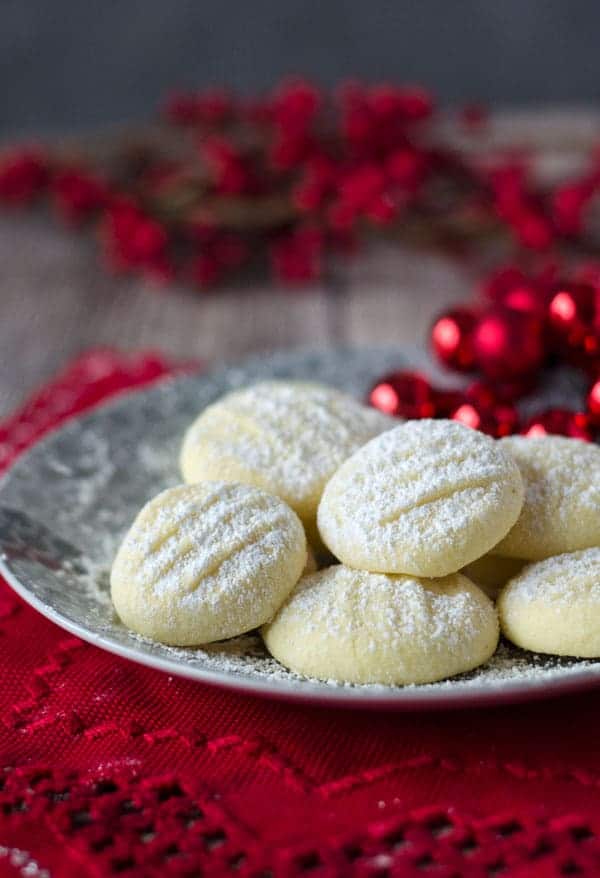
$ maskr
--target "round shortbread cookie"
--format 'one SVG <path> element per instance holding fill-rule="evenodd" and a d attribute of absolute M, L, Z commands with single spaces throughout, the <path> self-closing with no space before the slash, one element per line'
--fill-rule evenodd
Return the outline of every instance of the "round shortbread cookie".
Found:
<path fill-rule="evenodd" d="M 515 644 L 527 650 L 563 656 L 586 657 L 600 657 L 600 547 L 572 552 L 527 565 L 521 573 L 509 581 L 501 592 L 497 602 L 503 634 Z"/>
<path fill-rule="evenodd" d="M 521 513 L 515 525 L 493 551 L 501 555 L 536 561 L 563 553 L 600 545 L 600 448 L 594 444 L 561 436 L 523 437 L 513 436 L 500 441 L 501 447 L 513 456 L 519 466 L 525 486 L 525 499 Z"/>
<path fill-rule="evenodd" d="M 235 636 L 258 626 L 270 619 L 299 579 L 307 561 L 306 541 L 302 525 L 295 513 L 278 498 L 254 487 L 224 482 L 204 482 L 197 485 L 181 486 L 165 491 L 149 502 L 138 515 L 117 553 L 111 572 L 111 594 L 116 611 L 126 626 L 141 634 L 163 643 L 182 646 L 202 644 Z"/>
<path fill-rule="evenodd" d="M 477 586 L 459 573 L 437 580 L 371 573 L 337 565 L 302 578 L 270 624 L 263 627 L 262 632 L 267 648 L 278 661 L 295 672 L 313 678 L 355 683 L 407 684 L 432 682 L 469 670 L 485 662 L 495 651 L 499 634 L 497 615 L 493 604 Z"/>
<path fill-rule="evenodd" d="M 488 553 L 465 567 L 460 571 L 481 588 L 492 600 L 496 599 L 501 588 L 513 577 L 521 571 L 526 562 L 520 559 L 510 558 Z"/>
<path fill-rule="evenodd" d="M 346 461 L 326 485 L 318 511 L 318 525 L 322 539 L 335 556 L 349 566 L 372 571 L 413 574 L 419 576 L 442 576 L 455 572 L 491 549 L 508 531 L 517 519 L 523 501 L 523 486 L 517 465 L 492 438 L 453 421 L 425 419 L 406 423 L 373 439 Z"/>
<path fill-rule="evenodd" d="M 317 543 L 316 511 L 324 486 L 343 460 L 372 437 L 395 426 L 398 422 L 330 387 L 309 383 L 271 381 L 231 393 L 203 411 L 186 433 L 181 452 L 180 463 L 184 481 L 191 483 L 207 479 L 218 479 L 252 484 L 279 496 L 295 510 L 305 525 L 309 539 Z"/>

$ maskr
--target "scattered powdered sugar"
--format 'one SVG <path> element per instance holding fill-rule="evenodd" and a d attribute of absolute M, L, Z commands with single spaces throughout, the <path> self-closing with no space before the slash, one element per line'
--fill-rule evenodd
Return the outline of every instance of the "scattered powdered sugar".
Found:
<path fill-rule="evenodd" d="M 144 650 L 187 667 L 208 671 L 220 675 L 245 678 L 249 683 L 259 683 L 298 688 L 305 685 L 318 688 L 343 689 L 383 693 L 399 693 L 405 690 L 431 690 L 500 688 L 507 684 L 518 682 L 526 684 L 547 682 L 594 668 L 600 674 L 600 662 L 586 659 L 565 658 L 538 654 L 519 649 L 507 641 L 501 641 L 496 652 L 486 663 L 473 670 L 439 682 L 398 686 L 370 683 L 365 684 L 347 683 L 335 679 L 323 680 L 301 675 L 287 669 L 269 654 L 258 631 L 227 640 L 198 648 L 184 648 L 159 645 L 149 639 L 128 631 L 127 637 L 137 643 Z"/>

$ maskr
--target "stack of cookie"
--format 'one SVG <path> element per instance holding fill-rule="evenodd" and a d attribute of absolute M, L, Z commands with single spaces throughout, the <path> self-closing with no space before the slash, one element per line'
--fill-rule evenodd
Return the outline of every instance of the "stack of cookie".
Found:
<path fill-rule="evenodd" d="M 142 510 L 117 553 L 111 579 L 113 602 L 122 621 L 135 631 L 170 645 L 198 645 L 234 636 L 258 627 L 271 654 L 289 669 L 310 677 L 356 683 L 410 684 L 440 680 L 483 664 L 497 648 L 500 621 L 505 636 L 526 649 L 578 656 L 600 656 L 600 448 L 562 437 L 492 439 L 450 420 L 394 421 L 331 388 L 301 383 L 270 382 L 232 393 L 205 410 L 187 431 L 180 458 L 185 485 L 163 492 Z M 322 569 L 316 570 L 312 547 Z"/>

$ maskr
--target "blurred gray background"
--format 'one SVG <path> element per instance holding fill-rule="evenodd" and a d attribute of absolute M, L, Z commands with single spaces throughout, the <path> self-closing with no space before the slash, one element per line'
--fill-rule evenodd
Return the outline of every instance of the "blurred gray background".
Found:
<path fill-rule="evenodd" d="M 370 0 L 222 0 L 215 2 L 191 0 L 0 0 L 0 134 L 68 130 L 148 117 L 169 88 L 220 84 L 247 91 L 265 89 L 285 73 L 303 73 L 326 85 L 354 75 L 369 80 L 417 81 L 430 87 L 446 102 L 484 101 L 515 105 L 595 102 L 600 92 L 600 3 L 596 0 Z"/>

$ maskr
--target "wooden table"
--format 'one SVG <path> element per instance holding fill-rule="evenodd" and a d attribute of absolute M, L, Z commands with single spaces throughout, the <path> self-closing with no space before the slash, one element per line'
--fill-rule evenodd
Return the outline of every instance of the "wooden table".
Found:
<path fill-rule="evenodd" d="M 180 288 L 159 290 L 137 279 L 116 280 L 105 273 L 90 238 L 65 231 L 41 214 L 0 214 L 0 415 L 4 414 L 70 358 L 90 346 L 109 345 L 131 350 L 150 346 L 178 357 L 197 357 L 206 360 L 233 360 L 253 351 L 303 345 L 320 346 L 340 344 L 413 343 L 421 341 L 435 312 L 449 303 L 469 297 L 472 281 L 466 268 L 434 254 L 391 245 L 379 245 L 335 269 L 335 283 L 297 291 L 278 288 L 268 282 L 218 290 L 209 295 Z M 600 129 L 598 114 L 589 110 L 547 111 L 500 114 L 485 143 L 518 143 L 538 147 L 546 171 L 552 174 L 579 160 Z"/>

